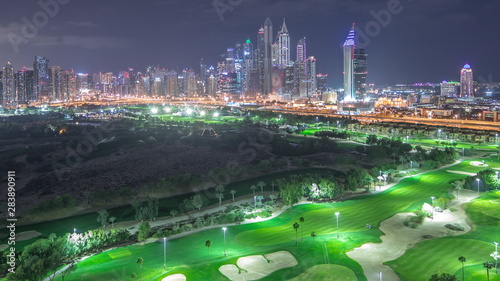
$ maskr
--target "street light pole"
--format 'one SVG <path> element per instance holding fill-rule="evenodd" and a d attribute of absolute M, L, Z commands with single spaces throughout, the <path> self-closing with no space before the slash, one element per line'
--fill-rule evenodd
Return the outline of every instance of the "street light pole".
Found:
<path fill-rule="evenodd" d="M 337 212 L 334 214 L 336 215 L 337 229 L 337 240 L 339 237 L 339 214 L 341 213 Z"/>
<path fill-rule="evenodd" d="M 495 264 L 496 274 L 498 274 L 498 244 L 499 244 L 498 242 L 494 242 L 495 246 L 495 254 L 494 252 Z"/>
<path fill-rule="evenodd" d="M 256 208 L 256 196 L 254 196 L 254 208 Z"/>
<path fill-rule="evenodd" d="M 164 242 L 164 264 L 163 266 L 165 270 L 166 268 L 166 238 L 163 238 Z"/>
<path fill-rule="evenodd" d="M 224 257 L 226 257 L 226 232 L 227 228 L 225 227 L 222 228 L 224 235 Z"/>
<path fill-rule="evenodd" d="M 431 201 L 432 213 L 432 220 L 434 217 L 434 202 L 433 204 L 435 197 L 431 197 Z"/>
<path fill-rule="evenodd" d="M 379 281 L 382 281 L 382 272 L 379 272 Z"/>
<path fill-rule="evenodd" d="M 479 178 L 475 179 L 477 180 L 478 193 L 478 197 L 480 194 L 480 179 Z"/>

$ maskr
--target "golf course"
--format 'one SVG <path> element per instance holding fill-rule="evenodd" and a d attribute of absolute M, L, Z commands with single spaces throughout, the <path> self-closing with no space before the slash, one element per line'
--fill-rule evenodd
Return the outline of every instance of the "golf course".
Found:
<path fill-rule="evenodd" d="M 131 280 L 132 273 L 140 280 L 159 280 L 175 274 L 182 274 L 189 280 L 230 280 L 218 270 L 224 265 L 237 265 L 240 258 L 255 255 L 266 255 L 282 251 L 290 253 L 297 261 L 296 265 L 277 270 L 258 280 L 368 280 L 358 262 L 348 257 L 346 253 L 367 243 L 378 243 L 383 232 L 379 230 L 381 222 L 399 213 L 412 212 L 421 209 L 424 203 L 431 203 L 431 197 L 440 197 L 446 195 L 452 187 L 450 183 L 455 180 L 464 179 L 466 175 L 455 172 L 476 173 L 486 168 L 474 166 L 467 160 L 453 166 L 402 179 L 399 183 L 378 194 L 366 195 L 336 203 L 314 204 L 300 204 L 288 209 L 278 216 L 266 221 L 237 225 L 228 225 L 224 235 L 222 226 L 197 232 L 180 238 L 153 241 L 110 250 L 87 258 L 76 265 L 64 280 Z M 387 263 L 398 275 L 401 280 L 428 280 L 434 273 L 452 273 L 461 281 L 462 265 L 457 258 L 463 256 L 467 258 L 464 267 L 465 280 L 487 280 L 487 273 L 483 265 L 484 261 L 495 262 L 490 255 L 495 249 L 493 242 L 498 240 L 500 192 L 485 193 L 463 206 L 473 230 L 461 235 L 425 240 L 416 244 L 398 259 Z M 489 272 L 490 280 L 500 280 L 493 267 Z M 500 167 L 498 163 L 485 160 L 492 169 Z M 296 229 L 292 226 L 297 222 L 301 225 Z M 143 259 L 142 265 L 137 262 L 139 257 Z M 54 280 L 63 280 L 61 276 Z M 317 235 L 312 238 L 312 231 Z M 207 248 L 208 239 L 211 243 Z"/>

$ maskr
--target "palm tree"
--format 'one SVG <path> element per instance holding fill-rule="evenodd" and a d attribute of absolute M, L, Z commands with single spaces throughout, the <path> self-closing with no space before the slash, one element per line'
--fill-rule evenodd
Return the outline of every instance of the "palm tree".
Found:
<path fill-rule="evenodd" d="M 312 239 L 313 237 L 313 250 L 314 248 L 314 238 L 317 236 L 315 232 L 313 231 L 311 234 Z"/>
<path fill-rule="evenodd" d="M 274 201 L 276 198 L 277 197 L 273 194 L 269 195 L 270 200 L 271 198 L 272 203 L 274 203 Z"/>
<path fill-rule="evenodd" d="M 136 263 L 139 264 L 140 268 L 140 280 L 142 280 L 142 268 L 144 260 L 142 257 L 139 257 Z"/>
<path fill-rule="evenodd" d="M 490 263 L 488 262 L 484 262 L 486 263 L 483 263 L 483 266 L 486 268 L 487 272 L 487 279 L 488 281 L 490 280 L 489 275 L 489 270 L 494 266 Z"/>
<path fill-rule="evenodd" d="M 457 259 L 462 263 L 462 281 L 464 281 L 464 263 L 468 260 L 465 257 L 461 256 Z"/>
<path fill-rule="evenodd" d="M 218 193 L 222 193 L 226 190 L 225 189 L 223 185 L 217 185 L 216 188 L 216 192 Z"/>
<path fill-rule="evenodd" d="M 299 223 L 295 222 L 293 225 L 293 227 L 296 232 L 296 245 L 298 245 L 298 230 L 300 226 Z"/>
<path fill-rule="evenodd" d="M 209 257 L 209 251 L 210 247 L 212 244 L 211 240 L 207 240 L 205 244 L 205 245 L 207 248 L 207 254 Z"/>
<path fill-rule="evenodd" d="M 301 223 L 301 243 L 303 240 L 303 232 L 304 228 L 303 225 L 305 220 L 304 217 L 300 217 L 299 220 Z"/>
<path fill-rule="evenodd" d="M 257 188 L 257 186 L 253 185 L 249 188 L 253 191 L 254 196 L 255 195 L 255 191 Z"/>
<path fill-rule="evenodd" d="M 115 222 L 117 218 L 115 217 L 111 217 L 110 216 L 109 221 L 112 225 L 112 230 L 114 227 L 114 222 Z"/>
<path fill-rule="evenodd" d="M 222 198 L 223 200 L 224 196 L 222 193 L 218 193 L 215 195 L 218 200 L 219 198 L 219 206 L 221 206 Z"/>
<path fill-rule="evenodd" d="M 230 193 L 232 196 L 232 202 L 234 202 L 234 197 L 237 192 L 235 191 L 237 190 L 231 190 Z"/>
<path fill-rule="evenodd" d="M 258 185 L 261 189 L 261 194 L 263 194 L 263 187 L 267 186 L 266 185 L 266 183 L 262 181 L 260 181 L 257 183 L 257 187 Z"/>

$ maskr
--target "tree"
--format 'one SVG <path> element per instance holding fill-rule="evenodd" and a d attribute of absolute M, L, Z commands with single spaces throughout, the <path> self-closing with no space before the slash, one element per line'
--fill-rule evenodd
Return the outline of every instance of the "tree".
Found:
<path fill-rule="evenodd" d="M 273 194 L 275 190 L 275 183 L 276 185 L 275 181 L 272 181 L 271 183 L 272 189 Z"/>
<path fill-rule="evenodd" d="M 222 200 L 224 197 L 225 196 L 221 193 L 218 193 L 215 195 L 216 197 L 219 201 L 219 206 L 221 206 Z"/>
<path fill-rule="evenodd" d="M 483 263 L 483 265 L 486 269 L 487 271 L 487 280 L 489 281 L 490 279 L 489 274 L 489 270 L 492 269 L 493 266 L 494 265 L 488 262 L 484 262 L 486 263 Z"/>
<path fill-rule="evenodd" d="M 150 225 L 147 221 L 143 221 L 139 227 L 138 232 L 138 241 L 140 242 L 144 242 L 149 238 L 150 230 L 151 229 Z"/>
<path fill-rule="evenodd" d="M 457 181 L 456 181 L 451 184 L 453 185 L 455 190 L 457 193 L 457 200 L 459 197 L 459 191 L 462 190 L 464 183 L 464 181 L 461 180 Z"/>
<path fill-rule="evenodd" d="M 197 209 L 198 209 L 199 212 L 203 206 L 203 200 L 201 196 L 202 195 L 197 194 L 192 197 L 192 205 Z"/>
<path fill-rule="evenodd" d="M 110 216 L 109 221 L 112 225 L 112 228 L 114 228 L 114 222 L 115 222 L 117 218 L 115 217 L 111 217 Z"/>
<path fill-rule="evenodd" d="M 257 187 L 258 185 L 261 189 L 261 194 L 263 194 L 263 189 L 266 185 L 266 183 L 262 181 L 260 181 L 257 183 Z"/>
<path fill-rule="evenodd" d="M 209 256 L 209 251 L 212 244 L 211 240 L 207 240 L 205 243 L 205 245 L 207 248 L 207 256 Z"/>
<path fill-rule="evenodd" d="M 179 212 L 175 209 L 172 209 L 170 212 L 170 216 L 171 214 L 172 218 L 176 216 L 178 213 Z"/>
<path fill-rule="evenodd" d="M 138 258 L 136 263 L 139 264 L 140 268 L 140 280 L 142 280 L 142 268 L 144 261 L 145 260 L 141 257 Z"/>
<path fill-rule="evenodd" d="M 134 280 L 137 278 L 137 275 L 134 273 L 131 274 L 131 279 Z"/>
<path fill-rule="evenodd" d="M 109 215 L 107 211 L 108 210 L 102 210 L 98 211 L 98 216 L 97 221 L 101 224 L 104 229 L 106 225 L 108 220 Z"/>
<path fill-rule="evenodd" d="M 156 198 L 148 198 L 148 204 L 147 208 L 148 212 L 147 211 L 148 216 L 151 221 L 155 219 L 158 215 L 159 205 L 159 200 Z"/>
<path fill-rule="evenodd" d="M 317 236 L 315 232 L 314 231 L 311 233 L 311 237 L 313 238 L 313 250 L 314 248 L 314 240 L 316 236 Z"/>
<path fill-rule="evenodd" d="M 303 225 L 305 221 L 304 217 L 300 217 L 299 220 L 301 224 L 301 243 L 303 240 L 303 233 L 304 227 Z"/>
<path fill-rule="evenodd" d="M 65 256 L 62 247 L 57 242 L 52 242 L 47 239 L 40 239 L 35 242 L 25 247 L 16 265 L 16 269 L 15 274 L 9 273 L 7 280 L 20 280 L 41 281 L 48 275 L 50 280 L 54 280 L 56 271 L 63 263 Z M 48 274 L 54 272 L 52 274 Z"/>
<path fill-rule="evenodd" d="M 463 256 L 461 256 L 457 259 L 461 262 L 462 266 L 462 281 L 464 281 L 464 263 L 468 260 Z"/>
<path fill-rule="evenodd" d="M 448 273 L 442 273 L 441 275 L 437 274 L 433 274 L 429 280 L 430 281 L 457 281 L 457 280 L 456 276 Z"/>
<path fill-rule="evenodd" d="M 298 184 L 288 183 L 283 183 L 279 185 L 280 191 L 280 196 L 282 199 L 285 205 L 294 207 L 292 206 L 297 203 L 298 203 L 303 194 L 302 188 Z"/>
<path fill-rule="evenodd" d="M 51 242 L 54 242 L 57 237 L 57 235 L 55 233 L 51 233 L 48 237 L 49 240 L 51 240 Z"/>
<path fill-rule="evenodd" d="M 223 185 L 217 185 L 216 188 L 216 192 L 218 193 L 222 193 L 226 190 L 225 189 Z"/>
<path fill-rule="evenodd" d="M 252 191 L 255 196 L 255 191 L 257 188 L 257 186 L 253 185 L 251 185 L 250 188 Z"/>
<path fill-rule="evenodd" d="M 232 202 L 234 202 L 235 198 L 235 194 L 237 193 L 236 190 L 231 190 L 230 193 L 232 196 Z"/>
<path fill-rule="evenodd" d="M 300 226 L 299 223 L 295 222 L 293 225 L 293 227 L 296 232 L 296 245 L 298 245 L 298 230 Z"/>

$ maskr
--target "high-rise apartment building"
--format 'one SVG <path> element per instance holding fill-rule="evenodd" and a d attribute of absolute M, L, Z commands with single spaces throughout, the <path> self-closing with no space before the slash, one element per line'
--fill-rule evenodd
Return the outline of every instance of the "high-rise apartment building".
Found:
<path fill-rule="evenodd" d="M 460 93 L 460 97 L 468 98 L 469 97 L 474 97 L 473 78 L 473 72 L 470 65 L 466 64 L 461 71 L 460 85 L 461 85 Z"/>

